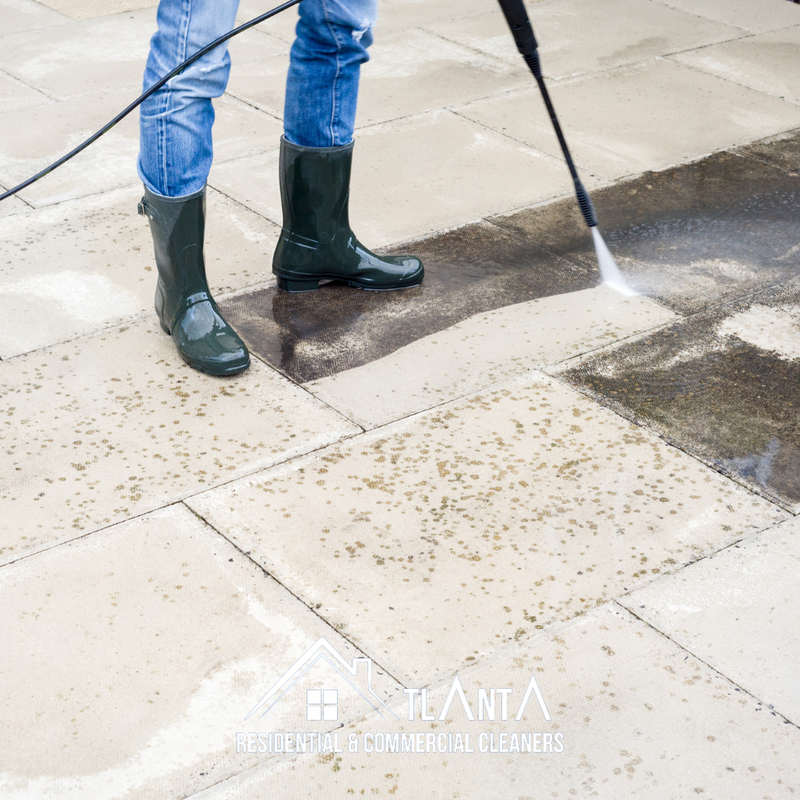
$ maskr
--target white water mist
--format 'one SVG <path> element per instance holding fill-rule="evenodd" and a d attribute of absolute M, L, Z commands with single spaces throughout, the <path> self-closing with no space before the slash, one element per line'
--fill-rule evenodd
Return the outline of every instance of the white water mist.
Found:
<path fill-rule="evenodd" d="M 622 276 L 618 267 L 596 226 L 593 226 L 591 230 L 598 260 L 602 280 L 604 284 L 626 296 L 635 296 L 636 292 L 629 287 Z"/>

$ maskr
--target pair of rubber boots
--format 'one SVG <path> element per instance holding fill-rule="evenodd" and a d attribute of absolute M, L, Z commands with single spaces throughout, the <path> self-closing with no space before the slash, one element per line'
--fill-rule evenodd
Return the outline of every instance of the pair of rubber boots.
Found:
<path fill-rule="evenodd" d="M 321 280 L 335 279 L 363 289 L 386 290 L 418 286 L 425 273 L 421 262 L 413 256 L 380 257 L 363 247 L 350 229 L 348 214 L 349 189 L 353 144 L 328 148 L 308 148 L 297 146 L 282 138 L 280 156 L 280 185 L 284 223 L 272 263 L 279 288 L 291 292 L 315 291 Z M 185 198 L 168 198 L 150 192 L 145 186 L 145 195 L 139 206 L 139 213 L 148 216 L 153 237 L 158 276 L 154 307 L 164 331 L 171 335 L 183 360 L 194 369 L 216 376 L 234 375 L 248 368 L 250 359 L 247 347 L 222 315 L 211 294 L 206 279 L 203 249 L 205 221 L 205 188 Z"/>

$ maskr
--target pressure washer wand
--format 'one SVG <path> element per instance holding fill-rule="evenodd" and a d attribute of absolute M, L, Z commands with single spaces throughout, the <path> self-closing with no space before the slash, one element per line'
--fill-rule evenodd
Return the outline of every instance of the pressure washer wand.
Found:
<path fill-rule="evenodd" d="M 511 29 L 519 51 L 536 79 L 573 181 L 579 206 L 585 221 L 591 232 L 598 259 L 601 275 L 605 284 L 623 294 L 630 295 L 636 294 L 627 285 L 619 270 L 598 229 L 598 220 L 594 206 L 588 193 L 580 180 L 544 81 L 538 51 L 538 45 L 524 5 L 523 0 L 499 0 L 501 8 Z"/>
<path fill-rule="evenodd" d="M 530 22 L 527 15 L 523 0 L 499 0 L 501 8 L 511 29 L 519 51 L 536 79 L 575 186 L 575 191 L 581 211 L 588 227 L 596 227 L 598 222 L 594 206 L 585 188 L 580 180 L 543 78 L 538 51 L 538 45 Z"/>

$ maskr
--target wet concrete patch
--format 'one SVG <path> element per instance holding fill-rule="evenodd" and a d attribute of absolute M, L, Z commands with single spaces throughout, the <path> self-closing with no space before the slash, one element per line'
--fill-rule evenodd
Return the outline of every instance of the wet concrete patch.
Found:
<path fill-rule="evenodd" d="M 800 278 L 782 287 L 704 313 L 627 344 L 564 372 L 562 376 L 624 415 L 660 433 L 681 448 L 701 457 L 719 470 L 751 486 L 763 494 L 797 512 L 800 508 L 800 426 L 798 422 L 800 375 Z"/>
<path fill-rule="evenodd" d="M 656 173 L 648 172 L 636 179 L 593 193 L 603 235 L 629 283 L 639 292 L 654 298 L 680 313 L 692 313 L 784 281 L 800 273 L 800 186 L 793 176 L 764 162 L 769 159 L 782 164 L 791 158 L 793 140 L 762 144 L 758 159 L 729 152 L 716 154 L 703 160 Z M 510 216 L 492 218 L 493 222 L 560 256 L 590 264 L 595 262 L 595 254 L 575 202 L 570 199 L 550 206 L 524 210 Z"/>
<path fill-rule="evenodd" d="M 392 252 L 412 252 L 422 258 L 427 272 L 422 286 L 397 292 L 367 292 L 331 282 L 314 293 L 288 294 L 271 287 L 229 299 L 223 306 L 228 318 L 246 340 L 252 351 L 296 381 L 305 382 L 325 377 L 377 360 L 420 338 L 440 331 L 477 314 L 522 302 L 593 287 L 599 282 L 596 265 L 571 263 L 487 222 L 480 222 L 398 248 Z"/>
<path fill-rule="evenodd" d="M 739 152 L 749 155 L 779 167 L 793 176 L 800 176 L 800 131 L 793 131 L 775 136 L 752 144 L 742 148 Z"/>
<path fill-rule="evenodd" d="M 291 296 L 271 287 L 230 299 L 224 308 L 256 354 L 302 384 L 368 364 L 412 343 L 482 313 L 523 302 L 594 287 L 598 281 L 596 253 L 575 202 L 571 199 L 475 223 L 396 248 L 390 252 L 414 252 L 426 262 L 426 278 L 421 287 L 400 292 L 370 293 L 331 283 L 312 293 Z M 631 287 L 681 314 L 691 314 L 781 283 L 800 274 L 800 186 L 792 169 L 800 170 L 800 133 L 765 140 L 740 152 L 722 152 L 698 162 L 643 176 L 593 193 L 604 235 Z"/>

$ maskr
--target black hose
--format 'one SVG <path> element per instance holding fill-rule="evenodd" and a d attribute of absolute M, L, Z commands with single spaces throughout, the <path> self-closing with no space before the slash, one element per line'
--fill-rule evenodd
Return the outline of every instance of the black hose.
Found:
<path fill-rule="evenodd" d="M 124 110 L 99 130 L 70 152 L 35 175 L 29 178 L 17 186 L 0 195 L 0 201 L 12 196 L 40 179 L 65 163 L 86 148 L 112 128 L 145 100 L 157 91 L 172 78 L 179 74 L 198 59 L 221 44 L 235 36 L 293 6 L 299 4 L 300 0 L 289 0 L 284 3 L 230 31 L 199 50 L 150 87 Z"/>

